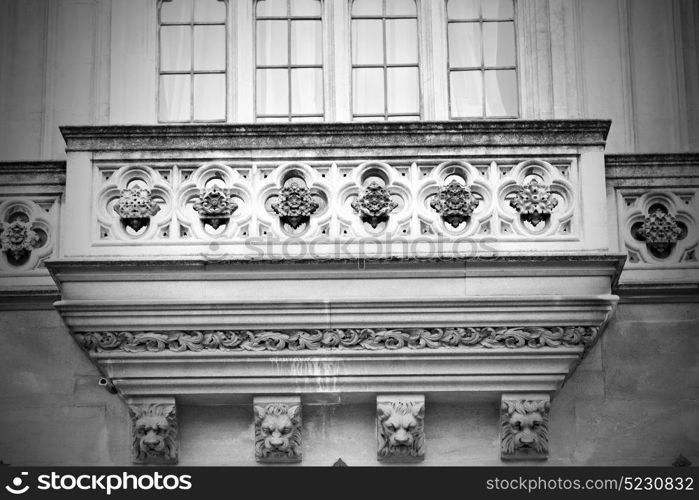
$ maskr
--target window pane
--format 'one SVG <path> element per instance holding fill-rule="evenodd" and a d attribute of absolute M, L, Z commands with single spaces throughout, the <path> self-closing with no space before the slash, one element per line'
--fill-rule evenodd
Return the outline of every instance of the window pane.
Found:
<path fill-rule="evenodd" d="M 483 17 L 487 19 L 493 19 L 512 18 L 514 15 L 512 0 L 487 0 L 482 2 Z"/>
<path fill-rule="evenodd" d="M 382 15 L 382 0 L 354 0 L 352 6 L 352 15 L 358 16 L 363 15 Z"/>
<path fill-rule="evenodd" d="M 419 93 L 418 68 L 387 68 L 387 85 L 388 113 L 419 113 Z"/>
<path fill-rule="evenodd" d="M 383 29 L 381 20 L 354 20 L 352 23 L 352 51 L 354 64 L 383 64 Z"/>
<path fill-rule="evenodd" d="M 162 26 L 160 32 L 160 71 L 190 70 L 191 62 L 191 41 L 190 43 L 191 29 L 189 26 Z"/>
<path fill-rule="evenodd" d="M 194 22 L 225 22 L 226 16 L 226 5 L 224 1 L 220 0 L 196 0 L 194 3 Z"/>
<path fill-rule="evenodd" d="M 514 24 L 511 22 L 488 22 L 483 24 L 483 34 L 484 64 L 487 66 L 515 66 L 515 53 Z"/>
<path fill-rule="evenodd" d="M 292 100 L 292 106 L 291 110 L 292 114 L 323 114 L 323 81 L 321 69 L 291 69 L 291 76 Z"/>
<path fill-rule="evenodd" d="M 292 16 L 321 16 L 321 4 L 320 0 L 292 0 L 290 4 Z"/>
<path fill-rule="evenodd" d="M 355 114 L 384 114 L 384 84 L 383 69 L 379 68 L 357 68 L 353 70 L 353 108 Z"/>
<path fill-rule="evenodd" d="M 292 50 L 291 57 L 291 63 L 297 65 L 318 65 L 322 64 L 322 30 L 321 21 L 291 21 L 291 46 Z"/>
<path fill-rule="evenodd" d="M 494 70 L 485 72 L 486 104 L 486 112 L 487 116 L 517 116 L 518 112 L 518 99 L 516 71 L 512 70 Z"/>
<path fill-rule="evenodd" d="M 299 123 L 300 122 L 318 122 L 323 121 L 323 117 L 321 116 L 317 116 L 319 117 L 293 117 L 291 118 L 291 122 Z"/>
<path fill-rule="evenodd" d="M 160 19 L 162 23 L 173 22 L 190 22 L 192 14 L 192 0 L 170 0 L 172 1 L 162 2 L 160 9 Z"/>
<path fill-rule="evenodd" d="M 211 121 L 220 120 L 224 120 L 226 115 L 225 79 L 225 75 L 220 74 L 206 75 L 194 75 L 194 120 L 201 120 Z"/>
<path fill-rule="evenodd" d="M 226 66 L 226 39 L 224 26 L 194 26 L 194 70 L 225 70 Z"/>
<path fill-rule="evenodd" d="M 159 119 L 162 121 L 186 121 L 190 120 L 190 84 L 191 80 L 190 75 L 161 75 L 160 80 L 159 105 Z"/>
<path fill-rule="evenodd" d="M 480 67 L 481 64 L 480 31 L 479 23 L 449 23 L 448 28 L 449 56 L 449 61 L 450 67 Z"/>
<path fill-rule="evenodd" d="M 287 21 L 257 21 L 257 43 L 256 48 L 258 65 L 286 65 L 288 62 L 288 55 L 287 42 L 288 38 L 287 31 Z"/>
<path fill-rule="evenodd" d="M 289 122 L 289 118 L 287 117 L 260 117 L 256 119 L 256 122 L 261 123 L 274 123 L 285 122 Z"/>
<path fill-rule="evenodd" d="M 387 63 L 391 64 L 400 63 L 417 63 L 418 59 L 417 34 L 417 21 L 412 19 L 401 19 L 399 20 L 386 20 L 386 43 Z"/>
<path fill-rule="evenodd" d="M 261 115 L 268 114 L 288 114 L 289 110 L 288 101 L 288 81 L 287 70 L 283 69 L 258 69 L 256 83 L 257 109 L 257 113 Z"/>
<path fill-rule="evenodd" d="M 286 17 L 287 13 L 287 0 L 258 0 L 256 6 L 256 17 L 277 16 Z"/>
<path fill-rule="evenodd" d="M 479 117 L 483 115 L 482 76 L 480 71 L 459 71 L 450 73 L 451 114 L 455 117 Z"/>
<path fill-rule="evenodd" d="M 386 14 L 390 16 L 393 15 L 416 15 L 416 6 L 414 0 L 386 0 Z"/>
<path fill-rule="evenodd" d="M 447 8 L 448 12 L 448 17 L 451 19 L 475 19 L 479 18 L 479 0 L 448 0 Z M 487 3 L 491 0 L 487 0 L 486 3 Z"/>

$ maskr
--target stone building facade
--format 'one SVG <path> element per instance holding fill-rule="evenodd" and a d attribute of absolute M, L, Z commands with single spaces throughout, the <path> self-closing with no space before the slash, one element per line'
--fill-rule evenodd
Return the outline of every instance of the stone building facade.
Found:
<path fill-rule="evenodd" d="M 408 464 L 437 465 L 671 465 L 680 455 L 699 462 L 699 441 L 693 428 L 699 414 L 699 261 L 699 46 L 699 7 L 691 0 L 0 0 L 0 338 L 0 461 L 20 465 L 257 465 Z"/>

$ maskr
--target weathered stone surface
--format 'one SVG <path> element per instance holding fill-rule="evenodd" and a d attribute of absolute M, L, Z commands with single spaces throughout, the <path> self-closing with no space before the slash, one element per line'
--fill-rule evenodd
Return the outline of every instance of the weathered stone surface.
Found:
<path fill-rule="evenodd" d="M 634 400 L 639 398 L 663 401 L 671 400 L 696 399 L 699 392 L 699 336 L 697 336 L 697 322 L 677 320 L 669 316 L 660 309 L 655 308 L 656 317 L 655 321 L 618 321 L 603 336 L 603 357 L 605 368 L 605 382 L 606 392 L 609 398 Z"/>
<path fill-rule="evenodd" d="M 576 407 L 575 434 L 577 441 L 574 457 L 575 463 L 582 465 L 640 464 L 647 465 L 670 465 L 679 452 L 689 457 L 699 456 L 699 436 L 696 432 L 696 417 L 699 411 L 699 401 L 684 400 L 660 402 L 652 400 L 636 399 L 638 400 L 577 402 Z"/>

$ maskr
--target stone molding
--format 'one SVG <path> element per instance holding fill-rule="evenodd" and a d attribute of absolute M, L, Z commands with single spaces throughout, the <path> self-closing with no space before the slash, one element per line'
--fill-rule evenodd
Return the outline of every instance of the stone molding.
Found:
<path fill-rule="evenodd" d="M 301 399 L 298 395 L 290 397 L 257 397 L 253 398 L 254 422 L 255 458 L 260 463 L 279 463 L 300 462 L 302 458 L 302 428 Z"/>
<path fill-rule="evenodd" d="M 425 395 L 379 395 L 377 399 L 377 460 L 384 462 L 391 462 L 410 463 L 424 460 L 425 454 Z"/>
<path fill-rule="evenodd" d="M 419 328 L 379 328 L 291 330 L 250 330 L 119 332 L 88 332 L 75 334 L 75 339 L 84 350 L 91 352 L 122 351 L 132 353 L 144 352 L 227 351 L 285 351 L 342 349 L 365 350 L 427 349 L 480 347 L 496 349 L 583 347 L 587 350 L 596 342 L 600 327 L 592 326 L 557 326 L 553 327 L 469 327 Z"/>

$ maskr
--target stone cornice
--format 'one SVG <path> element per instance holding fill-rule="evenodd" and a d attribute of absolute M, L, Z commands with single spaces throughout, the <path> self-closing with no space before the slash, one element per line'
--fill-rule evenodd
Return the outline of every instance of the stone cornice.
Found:
<path fill-rule="evenodd" d="M 181 331 L 121 332 L 88 332 L 75 334 L 75 339 L 82 348 L 90 352 L 105 352 L 120 351 L 134 353 L 144 352 L 257 351 L 286 351 L 350 349 L 355 350 L 380 350 L 423 349 L 483 347 L 492 349 L 549 348 L 582 346 L 587 350 L 596 341 L 599 327 L 564 326 L 560 327 L 494 327 L 398 328 L 372 328 L 305 330 L 269 330 Z"/>
<path fill-rule="evenodd" d="M 689 182 L 696 183 L 699 179 L 699 153 L 687 153 L 679 154 L 674 153 L 670 154 L 617 154 L 605 156 L 606 176 L 607 182 L 616 185 L 631 185 L 652 182 L 655 187 L 660 182 L 669 185 L 683 185 Z"/>
<path fill-rule="evenodd" d="M 91 126 L 65 126 L 60 128 L 69 151 L 118 151 L 172 149 L 200 150 L 205 149 L 237 150 L 242 149 L 270 149 L 357 148 L 434 147 L 554 145 L 604 146 L 611 122 L 607 120 L 478 120 L 471 121 L 411 122 L 292 124 L 214 124 Z"/>
<path fill-rule="evenodd" d="M 21 186 L 34 186 L 38 185 L 51 186 L 60 186 L 61 190 L 65 186 L 66 172 L 66 161 L 8 161 L 6 162 L 0 162 L 0 186 L 4 187 Z"/>

